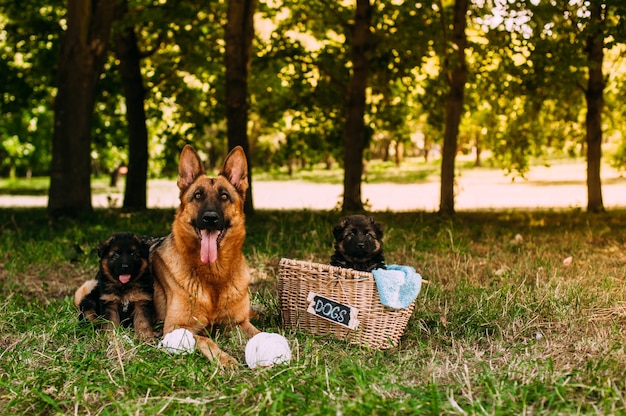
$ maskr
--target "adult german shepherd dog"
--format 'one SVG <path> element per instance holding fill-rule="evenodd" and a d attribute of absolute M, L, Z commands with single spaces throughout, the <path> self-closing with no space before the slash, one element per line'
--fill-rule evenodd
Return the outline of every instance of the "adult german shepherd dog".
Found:
<path fill-rule="evenodd" d="M 190 145 L 186 145 L 181 152 L 177 185 L 180 191 L 180 205 L 177 210 L 170 234 L 154 248 L 151 254 L 151 262 L 155 283 L 155 306 L 158 320 L 163 322 L 163 335 L 179 328 L 184 328 L 192 332 L 196 341 L 196 347 L 211 360 L 217 359 L 223 365 L 235 365 L 236 360 L 220 349 L 208 335 L 214 326 L 238 326 L 249 338 L 260 332 L 250 322 L 251 310 L 248 290 L 250 276 L 242 250 L 245 234 L 244 200 L 248 186 L 246 155 L 241 147 L 236 147 L 228 154 L 218 177 L 206 176 L 200 157 Z"/>
<path fill-rule="evenodd" d="M 153 339 L 155 335 L 153 327 L 155 318 L 155 314 L 153 302 L 153 281 L 148 264 L 149 256 L 149 246 L 135 234 L 128 232 L 119 232 L 113 234 L 98 247 L 99 265 L 99 270 L 95 278 L 86 282 L 76 291 L 74 303 L 80 312 L 81 318 L 93 322 L 97 327 L 110 330 L 116 326 L 133 327 L 138 338 L 146 340 Z"/>

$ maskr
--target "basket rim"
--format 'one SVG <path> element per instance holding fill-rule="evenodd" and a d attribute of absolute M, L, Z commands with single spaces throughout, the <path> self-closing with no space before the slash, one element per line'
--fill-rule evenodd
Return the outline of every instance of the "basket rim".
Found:
<path fill-rule="evenodd" d="M 326 271 L 330 272 L 334 274 L 338 273 L 342 275 L 349 275 L 357 277 L 369 277 L 373 278 L 373 274 L 369 272 L 360 271 L 353 269 L 349 268 L 345 268 L 328 264 L 313 262 L 309 261 L 286 258 L 282 258 L 279 263 L 279 266 L 294 266 L 299 267 L 305 269 L 314 269 L 320 271 Z"/>
<path fill-rule="evenodd" d="M 373 274 L 365 272 L 310 261 L 282 258 L 280 262 L 279 285 L 281 304 L 281 315 L 285 325 L 316 335 L 328 335 L 334 338 L 379 349 L 385 349 L 398 345 L 416 306 L 415 300 L 406 308 L 399 310 L 389 308 L 381 303 Z M 311 292 L 342 304 L 358 309 L 359 326 L 353 328 L 345 327 L 338 323 L 308 311 L 310 303 L 308 297 Z M 347 298 L 336 298 L 333 290 L 326 291 L 327 285 L 332 284 L 332 287 L 341 286 L 346 282 L 349 286 L 346 293 Z M 355 301 L 358 286 L 370 294 Z"/>

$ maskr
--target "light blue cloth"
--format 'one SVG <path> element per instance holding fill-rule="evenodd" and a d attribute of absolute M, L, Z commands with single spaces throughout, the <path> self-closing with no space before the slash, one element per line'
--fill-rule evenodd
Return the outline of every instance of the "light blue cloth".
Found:
<path fill-rule="evenodd" d="M 402 266 L 393 264 L 387 265 L 387 269 L 373 269 L 372 273 L 375 279 L 381 302 L 384 305 L 394 309 L 404 309 L 411 305 L 421 290 L 422 278 L 420 274 L 416 272 L 414 268 L 409 266 Z"/>

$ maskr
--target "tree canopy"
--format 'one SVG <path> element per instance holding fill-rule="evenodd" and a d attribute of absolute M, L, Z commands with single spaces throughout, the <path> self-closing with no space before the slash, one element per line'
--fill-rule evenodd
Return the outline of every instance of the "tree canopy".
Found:
<path fill-rule="evenodd" d="M 621 1 L 474 0 L 468 3 L 465 33 L 467 40 L 464 56 L 467 68 L 455 153 L 475 154 L 476 163 L 490 163 L 512 173 L 524 175 L 532 158 L 588 156 L 590 143 L 588 102 L 590 90 L 602 86 L 601 119 L 597 120 L 604 155 L 617 167 L 626 167 L 626 149 L 623 120 L 626 107 L 621 97 L 626 95 L 624 54 L 626 5 Z M 255 13 L 247 85 L 247 132 L 251 165 L 258 169 L 293 168 L 320 163 L 344 162 L 354 149 L 344 142 L 351 77 L 355 69 L 351 50 L 357 1 L 260 0 Z M 215 165 L 228 150 L 225 53 L 229 1 L 207 2 L 165 0 L 155 1 L 127 0 L 127 12 L 113 23 L 110 36 L 119 43 L 133 30 L 139 60 L 149 152 L 148 177 L 175 174 L 176 160 L 183 143 L 191 143 Z M 454 0 L 422 1 L 371 0 L 370 38 L 367 53 L 368 71 L 363 118 L 363 158 L 417 156 L 431 157 L 440 153 L 444 141 L 450 76 L 458 46 L 454 41 Z M 69 70 L 58 62 L 71 17 L 67 2 L 59 0 L 0 0 L 0 112 L 0 175 L 49 175 L 53 169 L 54 104 L 60 95 L 59 72 Z M 129 161 L 129 136 L 122 59 L 111 41 L 111 52 L 106 55 L 96 88 L 88 163 L 93 174 L 108 173 Z M 591 54 L 592 41 L 601 42 L 602 62 Z M 599 64 L 602 71 L 596 73 L 596 87 L 588 83 Z"/>

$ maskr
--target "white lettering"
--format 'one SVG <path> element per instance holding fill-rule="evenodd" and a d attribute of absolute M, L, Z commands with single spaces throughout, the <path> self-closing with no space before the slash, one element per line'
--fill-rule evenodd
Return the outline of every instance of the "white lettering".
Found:
<path fill-rule="evenodd" d="M 330 303 L 326 303 L 321 299 L 317 299 L 315 305 L 315 310 L 316 314 L 320 314 L 336 322 L 341 323 L 345 323 L 345 317 L 348 311 L 338 306 L 334 306 Z"/>

